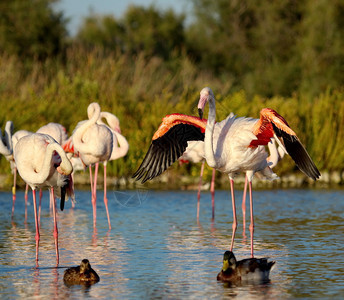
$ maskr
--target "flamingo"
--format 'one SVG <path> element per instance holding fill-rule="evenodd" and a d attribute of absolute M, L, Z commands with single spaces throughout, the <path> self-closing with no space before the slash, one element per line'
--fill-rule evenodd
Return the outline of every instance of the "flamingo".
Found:
<path fill-rule="evenodd" d="M 107 179 L 106 181 L 107 165 L 108 161 L 115 160 L 125 156 L 129 149 L 129 144 L 125 137 L 121 133 L 120 125 L 119 120 L 116 116 L 111 113 L 107 112 L 101 112 L 99 120 L 98 119 L 97 124 L 105 126 L 111 131 L 113 138 L 112 152 L 109 160 L 103 161 L 104 169 L 104 202 L 107 208 L 108 203 L 107 194 Z M 96 181 L 98 169 L 98 162 L 96 165 L 96 169 L 94 177 L 94 197 L 96 197 Z M 111 229 L 111 225 L 110 218 L 108 210 L 107 209 L 107 214 L 109 229 Z M 101 120 L 105 119 L 108 125 Z"/>
<path fill-rule="evenodd" d="M 189 141 L 186 149 L 182 156 L 179 158 L 179 162 L 182 163 L 192 162 L 193 163 L 202 163 L 201 166 L 200 176 L 199 180 L 197 198 L 197 220 L 199 220 L 200 202 L 201 190 L 202 180 L 204 169 L 205 162 L 204 151 L 204 141 Z M 212 200 L 212 220 L 214 220 L 215 212 L 215 174 L 216 170 L 213 169 L 210 189 Z"/>
<path fill-rule="evenodd" d="M 3 154 L 10 163 L 11 170 L 13 174 L 12 200 L 12 212 L 11 217 L 13 218 L 14 214 L 14 210 L 16 198 L 16 178 L 17 170 L 16 165 L 14 159 L 14 154 L 13 154 L 15 146 L 18 140 L 22 137 L 26 135 L 31 134 L 31 132 L 24 130 L 20 130 L 13 134 L 13 121 L 7 121 L 5 127 L 5 134 L 3 137 L 0 129 L 0 154 Z M 25 194 L 25 221 L 27 216 L 27 202 L 28 198 L 27 195 L 28 185 Z"/>
<path fill-rule="evenodd" d="M 47 134 L 54 138 L 60 145 L 62 145 L 67 141 L 68 137 L 67 131 L 65 127 L 62 125 L 58 123 L 51 122 L 39 128 L 36 132 L 37 133 Z M 39 220 L 40 218 L 41 201 L 42 197 L 42 191 L 40 188 L 39 199 Z M 52 203 L 49 204 L 52 205 Z"/>
<path fill-rule="evenodd" d="M 78 123 L 69 141 L 64 144 L 64 149 L 74 153 L 79 157 L 85 166 L 89 166 L 92 198 L 93 214 L 93 221 L 94 229 L 96 226 L 96 194 L 95 196 L 92 180 L 92 172 L 91 165 L 107 161 L 110 159 L 112 153 L 113 143 L 113 135 L 111 131 L 107 126 L 97 123 L 100 117 L 101 110 L 99 104 L 94 102 L 88 106 L 87 111 L 89 119 Z M 107 201 L 105 205 L 108 218 L 108 223 L 110 223 Z M 97 164 L 95 172 L 97 174 Z"/>
<path fill-rule="evenodd" d="M 53 204 L 54 228 L 53 234 L 55 243 L 56 257 L 57 266 L 59 263 L 58 238 L 57 220 L 56 219 L 55 190 L 57 196 L 61 198 L 61 210 L 63 210 L 64 196 L 64 190 L 66 187 L 67 194 L 73 197 L 73 193 L 70 189 L 69 183 L 70 175 L 73 169 L 71 164 L 60 144 L 49 135 L 37 133 L 33 133 L 21 138 L 17 143 L 15 147 L 14 156 L 18 171 L 23 180 L 30 186 L 33 192 L 33 198 L 34 210 L 36 233 L 35 237 L 36 243 L 36 264 L 38 267 L 38 252 L 40 237 L 36 201 L 36 188 L 50 187 L 50 194 Z"/>
<path fill-rule="evenodd" d="M 230 181 L 233 215 L 232 236 L 230 250 L 232 252 L 237 224 L 234 191 L 234 179 L 236 175 L 242 172 L 246 173 L 249 184 L 251 221 L 250 227 L 251 239 L 251 254 L 253 258 L 253 234 L 254 228 L 252 186 L 253 174 L 258 173 L 263 177 L 271 180 L 277 178 L 276 174 L 272 171 L 267 160 L 268 156 L 265 147 L 273 136 L 291 157 L 302 172 L 314 180 L 320 178 L 320 173 L 296 134 L 289 126 L 285 119 L 272 109 L 266 108 L 261 110 L 259 119 L 231 116 L 220 122 L 215 122 L 216 111 L 214 93 L 207 87 L 201 90 L 198 106 L 200 118 L 176 114 L 166 116 L 155 134 L 150 147 L 138 170 L 133 175 L 137 180 L 142 179 L 142 183 L 159 175 L 171 165 L 184 151 L 189 140 L 204 140 L 205 146 L 205 157 L 208 165 L 228 175 Z M 205 104 L 209 103 L 208 121 L 202 120 Z"/>
<path fill-rule="evenodd" d="M 60 145 L 62 145 L 67 141 L 68 137 L 67 131 L 65 127 L 62 125 L 58 123 L 51 122 L 39 128 L 36 132 L 36 133 L 40 133 L 47 134 L 54 138 Z"/>
<path fill-rule="evenodd" d="M 252 183 L 253 175 L 257 172 L 268 179 L 274 179 L 278 177 L 271 169 L 267 160 L 267 154 L 264 147 L 273 136 L 292 158 L 301 171 L 314 180 L 320 178 L 320 173 L 296 134 L 289 126 L 285 119 L 272 109 L 266 108 L 261 110 L 259 119 L 229 117 L 220 123 L 215 124 L 216 111 L 215 104 L 215 97 L 210 87 L 205 87 L 200 93 L 200 99 L 198 104 L 198 108 L 201 119 L 205 105 L 209 103 L 209 110 L 207 126 L 205 133 L 205 155 L 207 162 L 210 166 L 220 170 L 229 175 L 232 198 L 233 216 L 232 237 L 230 251 L 232 251 L 237 223 L 235 207 L 234 188 L 234 179 L 237 173 L 245 172 L 248 182 L 249 188 L 251 220 L 250 228 L 251 238 L 251 257 L 253 257 L 253 239 L 254 225 L 253 210 Z M 278 138 L 282 138 L 281 142 Z"/>

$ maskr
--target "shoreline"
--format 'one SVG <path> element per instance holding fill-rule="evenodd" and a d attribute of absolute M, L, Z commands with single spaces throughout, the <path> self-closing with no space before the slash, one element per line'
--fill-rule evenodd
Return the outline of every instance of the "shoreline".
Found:
<path fill-rule="evenodd" d="M 252 183 L 253 189 L 284 189 L 303 188 L 326 189 L 332 188 L 339 189 L 344 188 L 344 172 L 335 171 L 333 172 L 322 172 L 322 176 L 315 182 L 299 172 L 290 174 L 281 175 L 279 179 L 271 181 L 254 178 Z M 131 190 L 139 188 L 158 190 L 198 190 L 199 177 L 184 175 L 175 176 L 174 172 L 167 172 L 156 178 L 143 184 L 130 177 L 107 177 L 107 187 L 122 190 Z M 88 173 L 77 172 L 74 177 L 75 179 L 74 184 L 77 189 L 87 189 L 90 183 Z M 0 191 L 10 191 L 13 184 L 13 178 L 12 174 L 0 174 Z M 229 189 L 229 183 L 227 175 L 217 172 L 215 184 L 215 189 Z M 244 189 L 245 177 L 241 175 L 235 178 L 235 189 Z M 210 181 L 203 177 L 201 190 L 206 191 L 210 189 Z M 17 175 L 17 190 L 25 189 L 25 184 L 21 178 Z M 97 190 L 103 190 L 103 177 L 101 173 L 98 177 L 97 186 Z"/>

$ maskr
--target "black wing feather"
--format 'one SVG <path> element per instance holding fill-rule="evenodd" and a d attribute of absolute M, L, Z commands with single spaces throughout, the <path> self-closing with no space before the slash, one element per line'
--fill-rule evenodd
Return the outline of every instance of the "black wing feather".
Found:
<path fill-rule="evenodd" d="M 310 157 L 308 153 L 297 137 L 290 135 L 284 131 L 278 128 L 272 123 L 274 131 L 278 137 L 281 137 L 284 143 L 286 149 L 288 153 L 294 161 L 295 163 L 302 172 L 314 180 L 318 179 L 321 175 L 319 171 Z"/>
<path fill-rule="evenodd" d="M 142 183 L 152 179 L 158 176 L 162 173 L 180 157 L 184 152 L 186 150 L 188 141 L 204 141 L 204 133 L 202 133 L 200 128 L 189 124 L 185 124 L 181 123 L 174 126 L 170 129 L 162 136 L 155 140 L 153 140 L 140 166 L 133 176 L 137 180 L 142 179 Z"/>

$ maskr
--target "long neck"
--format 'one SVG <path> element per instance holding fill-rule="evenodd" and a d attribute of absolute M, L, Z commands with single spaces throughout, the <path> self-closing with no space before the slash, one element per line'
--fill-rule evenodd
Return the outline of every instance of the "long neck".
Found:
<path fill-rule="evenodd" d="M 62 148 L 58 143 L 54 142 L 55 143 L 50 143 L 46 148 L 45 155 L 41 169 L 36 173 L 36 181 L 38 184 L 42 184 L 50 177 L 52 170 L 51 171 L 52 165 L 54 163 L 52 163 L 54 152 L 58 153 L 61 159 L 60 168 L 61 172 L 66 175 L 67 175 L 71 174 L 72 170 L 73 170 L 72 165 L 66 154 Z"/>
<path fill-rule="evenodd" d="M 83 137 L 87 130 L 96 123 L 99 118 L 100 114 L 100 107 L 98 104 L 94 103 L 90 105 L 88 109 L 88 113 L 89 119 L 85 121 L 82 121 L 73 134 L 72 141 L 76 149 L 80 152 L 80 149 L 82 152 L 82 148 L 84 144 Z"/>
<path fill-rule="evenodd" d="M 51 169 L 53 156 L 53 152 L 55 149 L 54 144 L 51 144 L 51 143 L 47 145 L 45 152 L 45 154 L 42 165 L 41 166 L 39 169 L 33 170 L 35 173 L 35 183 L 38 184 L 43 184 L 50 176 Z"/>
<path fill-rule="evenodd" d="M 212 97 L 210 97 L 208 102 L 209 104 L 209 109 L 207 125 L 205 133 L 205 140 L 204 138 L 205 146 L 205 156 L 207 163 L 210 167 L 215 168 L 217 164 L 216 163 L 216 162 L 213 145 L 213 135 L 215 124 L 216 114 L 215 99 Z"/>
<path fill-rule="evenodd" d="M 3 154 L 4 156 L 8 156 L 12 154 L 12 148 L 11 150 L 6 140 L 6 131 L 5 134 L 5 138 L 3 138 L 1 131 L 0 129 L 0 154 Z"/>
<path fill-rule="evenodd" d="M 126 155 L 128 151 L 129 147 L 129 144 L 125 137 L 119 133 L 115 131 L 112 131 L 114 139 L 113 140 L 113 146 L 112 153 L 110 159 L 110 160 L 114 160 L 122 157 Z"/>

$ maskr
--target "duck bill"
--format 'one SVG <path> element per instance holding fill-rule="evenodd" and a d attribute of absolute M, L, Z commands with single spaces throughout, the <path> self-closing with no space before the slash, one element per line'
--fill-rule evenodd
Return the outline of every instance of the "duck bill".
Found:
<path fill-rule="evenodd" d="M 229 268 L 229 264 L 228 260 L 223 260 L 223 266 L 222 270 L 225 271 Z"/>

